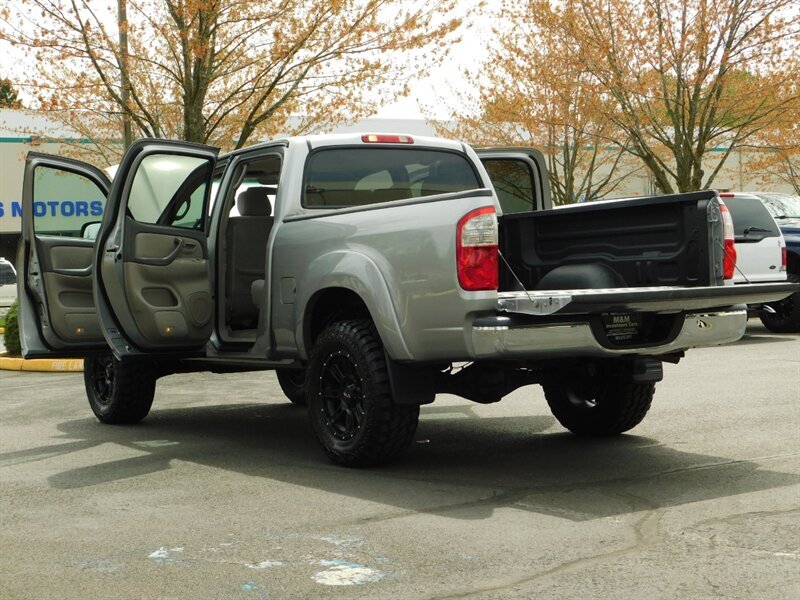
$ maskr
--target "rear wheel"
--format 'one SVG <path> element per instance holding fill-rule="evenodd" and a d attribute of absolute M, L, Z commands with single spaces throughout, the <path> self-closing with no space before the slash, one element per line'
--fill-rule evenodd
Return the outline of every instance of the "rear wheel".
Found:
<path fill-rule="evenodd" d="M 285 396 L 294 404 L 302 406 L 306 405 L 306 369 L 277 369 L 276 374 L 278 382 Z"/>
<path fill-rule="evenodd" d="M 155 389 L 156 374 L 150 362 L 145 360 L 133 360 L 122 362 L 111 356 L 88 358 L 84 360 L 84 377 L 85 387 L 90 406 L 98 419 L 105 424 L 129 424 L 138 422 L 147 416 L 152 405 Z"/>
<path fill-rule="evenodd" d="M 383 348 L 372 323 L 366 320 L 335 322 L 326 328 L 316 341 L 309 366 L 307 399 L 310 421 L 317 437 L 330 459 L 341 465 L 359 467 L 381 464 L 394 459 L 408 448 L 417 429 L 419 406 L 398 406 L 393 403 Z"/>
<path fill-rule="evenodd" d="M 545 396 L 552 413 L 565 428 L 576 434 L 590 436 L 611 436 L 630 430 L 641 422 L 650 408 L 655 388 L 655 382 L 638 383 L 625 376 L 602 378 L 596 377 L 582 377 L 543 385 Z"/>
<path fill-rule="evenodd" d="M 780 302 L 770 303 L 769 307 L 776 312 L 771 313 L 764 310 L 760 311 L 760 318 L 765 327 L 774 332 L 779 333 L 793 333 L 800 332 L 800 292 L 796 292 Z M 788 275 L 788 281 L 794 283 L 800 283 L 800 276 L 796 275 Z"/>

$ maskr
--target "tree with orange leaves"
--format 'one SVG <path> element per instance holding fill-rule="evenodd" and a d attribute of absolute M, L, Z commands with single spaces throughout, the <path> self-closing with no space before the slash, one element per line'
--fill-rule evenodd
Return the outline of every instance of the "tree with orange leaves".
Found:
<path fill-rule="evenodd" d="M 474 92 L 460 95 L 460 108 L 453 116 L 451 124 L 442 124 L 441 130 L 481 146 L 504 145 L 530 145 L 541 149 L 547 158 L 553 199 L 556 204 L 570 203 L 581 199 L 590 201 L 612 192 L 637 166 L 627 165 L 625 169 L 618 168 L 625 162 L 622 148 L 613 142 L 619 139 L 619 131 L 605 115 L 613 109 L 597 82 L 575 58 L 574 43 L 562 37 L 542 35 L 543 20 L 557 16 L 552 11 L 545 16 L 537 2 L 508 2 L 503 5 L 503 22 L 494 28 L 496 43 L 481 69 Z"/>
<path fill-rule="evenodd" d="M 762 181 L 780 181 L 792 188 L 795 194 L 800 195 L 800 102 L 793 102 L 789 110 L 784 113 L 781 118 L 771 122 L 769 126 L 746 143 L 754 158 L 746 162 L 745 168 L 753 176 Z M 800 71 L 800 60 L 797 60 L 793 67 L 796 71 Z M 788 90 L 785 94 L 791 94 L 793 90 Z M 795 88 L 794 93 L 799 92 Z"/>
<path fill-rule="evenodd" d="M 793 0 L 566 0 L 556 3 L 545 0 L 531 0 L 549 15 L 539 20 L 542 34 L 556 36 L 575 46 L 575 57 L 601 89 L 613 108 L 604 114 L 623 134 L 625 149 L 644 163 L 658 186 L 665 193 L 692 191 L 710 187 L 731 153 L 795 109 L 800 101 L 800 72 L 793 67 L 800 52 L 800 4 Z M 716 147 L 724 149 L 706 173 L 709 151 Z"/>
<path fill-rule="evenodd" d="M 133 137 L 167 137 L 237 149 L 255 139 L 283 132 L 304 132 L 317 125 L 333 123 L 367 114 L 378 103 L 405 91 L 406 83 L 397 67 L 397 54 L 421 56 L 426 51 L 427 63 L 447 51 L 446 41 L 462 23 L 447 16 L 457 0 L 428 2 L 377 0 L 166 0 L 120 0 L 112 5 L 91 0 L 29 0 L 17 15 L 2 14 L 4 36 L 18 46 L 31 48 L 38 68 L 25 84 L 35 92 L 43 109 L 53 111 L 115 158 L 119 151 L 122 123 L 130 123 Z M 297 123 L 288 119 L 294 115 L 303 115 Z"/>
<path fill-rule="evenodd" d="M 503 138 L 547 146 L 555 176 L 554 194 L 567 199 L 588 190 L 581 182 L 590 179 L 597 195 L 608 191 L 618 179 L 612 167 L 618 164 L 620 150 L 646 168 L 657 186 L 663 193 L 684 192 L 711 187 L 730 154 L 797 112 L 800 101 L 800 2 L 789 0 L 505 0 L 502 11 L 504 23 L 496 29 L 499 49 L 492 53 L 483 70 L 478 105 L 461 130 L 481 141 Z M 598 160 L 611 163 L 598 170 Z"/>

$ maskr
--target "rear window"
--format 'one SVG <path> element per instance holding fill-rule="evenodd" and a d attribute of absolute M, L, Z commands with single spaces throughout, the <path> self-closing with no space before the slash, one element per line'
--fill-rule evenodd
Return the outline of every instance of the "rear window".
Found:
<path fill-rule="evenodd" d="M 375 204 L 447 193 L 467 191 L 482 188 L 477 173 L 464 155 L 445 151 L 398 148 L 333 148 L 319 151 L 311 155 L 306 172 L 303 205 L 310 208 L 339 208 Z"/>
<path fill-rule="evenodd" d="M 731 197 L 726 197 L 722 199 L 729 210 L 733 220 L 736 238 L 771 237 L 779 237 L 779 231 L 775 222 L 761 201 L 757 198 Z"/>

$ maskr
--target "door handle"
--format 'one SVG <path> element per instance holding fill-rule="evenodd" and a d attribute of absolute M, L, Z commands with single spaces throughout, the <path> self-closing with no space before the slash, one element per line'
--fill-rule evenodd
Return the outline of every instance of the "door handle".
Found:
<path fill-rule="evenodd" d="M 84 268 L 65 269 L 63 268 L 59 269 L 57 268 L 52 269 L 52 272 L 56 274 L 70 276 L 87 276 L 91 275 L 93 265 L 90 265 Z"/>
<path fill-rule="evenodd" d="M 174 262 L 180 253 L 184 245 L 184 241 L 176 236 L 173 240 L 175 247 L 168 255 L 162 258 L 144 258 L 136 257 L 133 261 L 142 264 L 152 266 L 166 266 Z"/>

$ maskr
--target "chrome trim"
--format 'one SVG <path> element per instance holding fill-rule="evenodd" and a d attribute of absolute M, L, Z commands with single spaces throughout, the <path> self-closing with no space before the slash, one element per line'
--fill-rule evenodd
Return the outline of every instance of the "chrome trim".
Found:
<path fill-rule="evenodd" d="M 550 324 L 516 327 L 505 325 L 472 327 L 473 358 L 540 358 L 564 356 L 617 356 L 629 354 L 654 355 L 667 354 L 695 347 L 711 346 L 738 341 L 744 333 L 747 320 L 747 310 L 732 310 L 712 313 L 693 313 L 685 315 L 683 326 L 674 341 L 663 345 L 641 348 L 636 347 L 613 349 L 602 346 L 595 338 L 588 323 L 583 322 Z"/>
<path fill-rule="evenodd" d="M 579 289 L 560 291 L 527 291 L 499 292 L 497 306 L 501 312 L 544 316 L 552 314 L 562 309 L 572 302 L 575 297 L 600 294 L 607 295 L 622 293 L 630 294 L 634 296 L 638 293 L 645 292 L 667 292 L 683 288 L 673 286 L 653 286 L 649 287 L 590 289 Z"/>

